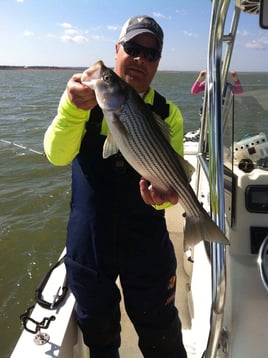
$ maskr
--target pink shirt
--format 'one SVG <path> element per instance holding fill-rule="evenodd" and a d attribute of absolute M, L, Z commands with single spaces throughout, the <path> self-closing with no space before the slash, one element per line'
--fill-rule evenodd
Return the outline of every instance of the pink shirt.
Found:
<path fill-rule="evenodd" d="M 199 82 L 200 81 L 195 81 L 191 89 L 191 93 L 193 94 L 197 94 L 204 91 L 205 89 L 205 81 Z"/>
<path fill-rule="evenodd" d="M 205 81 L 200 82 L 196 81 L 195 81 L 191 89 L 191 93 L 193 94 L 197 94 L 204 91 L 205 89 Z M 238 80 L 234 82 L 234 85 L 230 84 L 232 83 L 226 82 L 227 87 L 228 86 L 231 86 L 232 88 L 232 92 L 235 94 L 242 94 L 243 92 L 243 88 L 239 80 Z"/>

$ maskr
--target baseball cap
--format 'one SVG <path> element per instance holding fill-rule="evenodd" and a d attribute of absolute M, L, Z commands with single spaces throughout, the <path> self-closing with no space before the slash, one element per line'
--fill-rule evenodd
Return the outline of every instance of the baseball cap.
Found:
<path fill-rule="evenodd" d="M 128 41 L 139 35 L 143 33 L 151 33 L 156 39 L 158 41 L 159 47 L 160 52 L 161 52 L 163 44 L 163 32 L 161 28 L 157 22 L 152 18 L 148 16 L 144 15 L 140 15 L 142 16 L 136 16 L 129 18 L 123 26 L 120 35 L 119 39 L 119 43 Z"/>

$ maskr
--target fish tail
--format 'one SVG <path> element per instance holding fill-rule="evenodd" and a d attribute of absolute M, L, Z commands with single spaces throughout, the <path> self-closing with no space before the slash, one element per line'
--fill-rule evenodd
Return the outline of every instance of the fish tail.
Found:
<path fill-rule="evenodd" d="M 186 216 L 184 231 L 184 248 L 185 252 L 192 249 L 196 244 L 203 240 L 203 241 L 216 242 L 228 245 L 230 244 L 224 233 L 222 231 L 211 218 L 206 212 L 202 212 L 199 217 L 190 216 Z"/>

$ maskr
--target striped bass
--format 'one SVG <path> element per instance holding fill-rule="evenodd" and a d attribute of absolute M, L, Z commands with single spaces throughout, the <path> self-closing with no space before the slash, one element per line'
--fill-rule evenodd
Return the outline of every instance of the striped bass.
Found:
<path fill-rule="evenodd" d="M 153 113 L 134 89 L 100 61 L 83 73 L 81 82 L 95 90 L 97 102 L 102 109 L 110 131 L 103 148 L 103 157 L 106 158 L 120 150 L 121 153 L 131 166 L 155 188 L 162 194 L 172 189 L 178 194 L 180 203 L 185 211 L 184 246 L 184 250 L 188 251 L 201 240 L 214 241 L 225 244 L 229 244 L 228 240 L 200 203 L 191 186 L 190 181 L 194 168 L 175 151 L 170 143 L 170 126 Z"/>

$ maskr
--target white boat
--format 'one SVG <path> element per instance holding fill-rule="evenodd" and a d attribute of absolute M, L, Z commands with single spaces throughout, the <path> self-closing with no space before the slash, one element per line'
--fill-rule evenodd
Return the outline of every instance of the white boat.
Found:
<path fill-rule="evenodd" d="M 268 358 L 268 140 L 268 84 L 262 83 L 243 84 L 244 94 L 234 95 L 230 89 L 224 90 L 235 42 L 238 24 L 241 11 L 256 17 L 256 22 L 268 28 L 268 1 L 230 0 L 213 0 L 211 7 L 211 18 L 207 62 L 207 81 L 199 130 L 185 134 L 185 158 L 197 168 L 191 182 L 199 199 L 210 214 L 212 218 L 226 234 L 230 241 L 229 247 L 216 243 L 199 243 L 193 251 L 194 262 L 189 262 L 183 252 L 183 212 L 179 205 L 166 210 L 168 226 L 179 259 L 177 301 L 183 326 L 183 338 L 189 357 L 197 357 Z M 84 345 L 75 317 L 75 300 L 71 292 L 65 286 L 65 268 L 60 260 L 58 266 L 49 273 L 36 292 L 36 304 L 21 317 L 24 325 L 24 329 L 11 356 L 12 358 L 33 357 L 61 357 L 65 358 L 78 357 L 89 357 L 88 349 Z M 137 347 L 137 337 L 122 306 L 122 346 L 120 350 L 121 356 L 127 358 L 137 358 L 142 356 Z M 243 113 L 251 110 L 253 134 L 243 133 Z M 233 14 L 230 29 L 226 29 L 225 22 L 230 10 Z"/>

